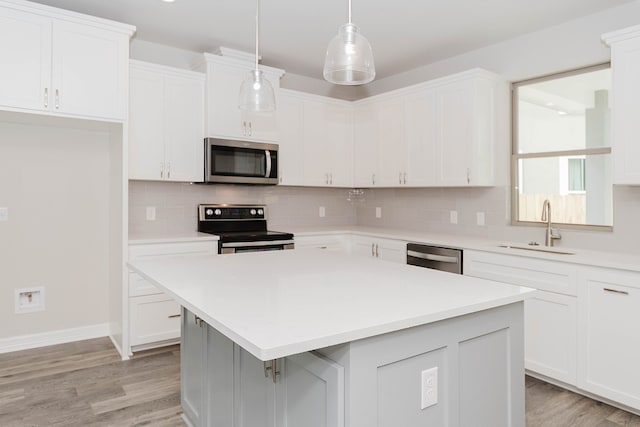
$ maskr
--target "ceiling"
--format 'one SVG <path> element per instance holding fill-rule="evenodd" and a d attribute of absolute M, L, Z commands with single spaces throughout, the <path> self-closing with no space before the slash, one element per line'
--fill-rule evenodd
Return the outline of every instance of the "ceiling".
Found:
<path fill-rule="evenodd" d="M 353 21 L 370 41 L 373 49 L 378 79 L 393 75 L 472 50 L 603 10 L 634 1 L 630 0 L 481 0 L 355 0 L 353 4 Z M 138 39 L 197 52 L 211 52 L 221 46 L 252 52 L 254 48 L 255 0 L 176 0 L 173 4 L 158 0 L 36 0 L 36 2 L 136 25 Z M 284 69 L 288 72 L 321 79 L 325 52 L 328 42 L 337 32 L 338 27 L 347 21 L 347 0 L 261 0 L 260 53 L 264 64 Z"/>

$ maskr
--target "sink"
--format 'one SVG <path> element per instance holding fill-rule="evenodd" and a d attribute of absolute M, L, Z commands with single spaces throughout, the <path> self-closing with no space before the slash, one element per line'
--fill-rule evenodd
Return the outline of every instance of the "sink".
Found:
<path fill-rule="evenodd" d="M 542 247 L 538 246 L 518 245 L 499 245 L 498 247 L 502 248 L 518 250 L 525 250 L 530 251 L 547 253 L 563 255 L 574 255 L 574 252 L 570 252 L 559 250 L 549 247 L 544 246 Z"/>

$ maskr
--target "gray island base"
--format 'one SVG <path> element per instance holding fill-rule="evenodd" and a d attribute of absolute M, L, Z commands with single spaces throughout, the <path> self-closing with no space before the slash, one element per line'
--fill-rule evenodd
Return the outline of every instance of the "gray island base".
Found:
<path fill-rule="evenodd" d="M 519 301 L 505 305 L 405 329 L 268 361 L 259 360 L 183 307 L 182 342 L 182 403 L 185 421 L 192 426 L 231 427 L 421 427 L 429 426 L 492 427 L 510 426 L 521 427 L 525 425 L 524 407 L 523 302 Z"/>

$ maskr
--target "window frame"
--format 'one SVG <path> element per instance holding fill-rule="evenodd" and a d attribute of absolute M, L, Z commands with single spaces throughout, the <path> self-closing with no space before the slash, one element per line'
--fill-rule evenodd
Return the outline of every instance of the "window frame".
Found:
<path fill-rule="evenodd" d="M 518 87 L 550 80 L 568 77 L 604 69 L 611 68 L 611 61 L 598 64 L 546 75 L 511 83 L 511 151 L 510 155 L 511 195 L 511 226 L 520 226 L 544 227 L 547 225 L 540 221 L 523 221 L 518 219 L 520 170 L 517 162 L 522 159 L 581 156 L 605 154 L 611 154 L 611 147 L 588 148 L 576 150 L 568 150 L 528 153 L 518 153 Z M 560 226 L 564 229 L 586 230 L 593 231 L 613 231 L 613 225 L 578 224 L 558 223 L 553 222 L 554 227 Z"/>

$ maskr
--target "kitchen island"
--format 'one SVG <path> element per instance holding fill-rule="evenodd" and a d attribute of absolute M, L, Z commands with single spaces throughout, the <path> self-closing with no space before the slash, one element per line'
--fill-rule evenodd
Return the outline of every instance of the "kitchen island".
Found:
<path fill-rule="evenodd" d="M 381 426 L 524 426 L 523 301 L 533 290 L 421 268 L 314 250 L 287 251 L 136 261 L 129 266 L 183 305 L 182 356 L 182 399 L 186 422 L 198 426 L 339 426 L 358 427 Z"/>

